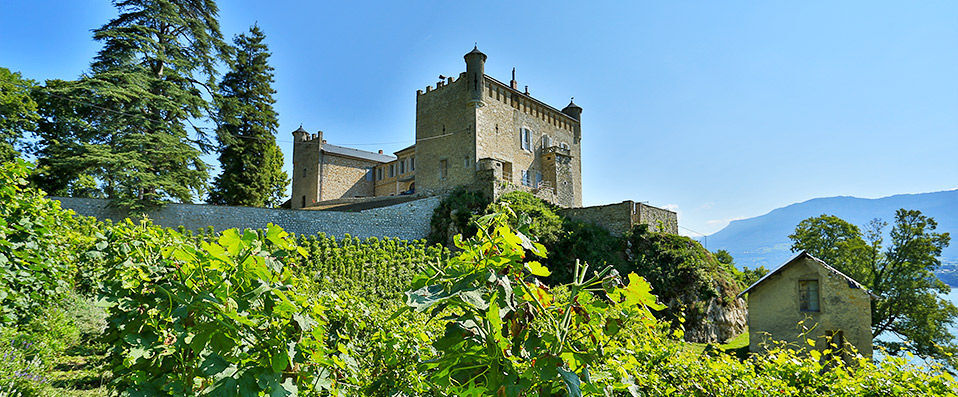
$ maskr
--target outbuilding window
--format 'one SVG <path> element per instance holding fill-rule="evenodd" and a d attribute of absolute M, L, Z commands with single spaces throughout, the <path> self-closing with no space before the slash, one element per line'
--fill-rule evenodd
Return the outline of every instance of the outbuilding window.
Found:
<path fill-rule="evenodd" d="M 820 312 L 819 297 L 819 284 L 818 280 L 799 280 L 799 288 L 800 310 L 807 312 Z"/>
<path fill-rule="evenodd" d="M 439 176 L 440 180 L 442 180 L 446 179 L 448 170 L 448 161 L 445 159 L 443 159 L 439 161 Z"/>

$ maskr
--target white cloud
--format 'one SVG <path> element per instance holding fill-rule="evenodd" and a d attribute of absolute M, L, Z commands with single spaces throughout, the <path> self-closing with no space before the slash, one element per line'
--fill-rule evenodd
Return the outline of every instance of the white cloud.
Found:
<path fill-rule="evenodd" d="M 661 208 L 675 212 L 679 213 L 679 205 L 677 204 L 666 204 Z"/>

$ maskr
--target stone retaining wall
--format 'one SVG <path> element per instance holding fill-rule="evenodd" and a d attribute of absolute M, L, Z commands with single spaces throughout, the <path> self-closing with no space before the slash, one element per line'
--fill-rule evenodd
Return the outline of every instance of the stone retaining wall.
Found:
<path fill-rule="evenodd" d="M 211 226 L 217 231 L 233 228 L 264 228 L 270 223 L 280 226 L 290 233 L 309 234 L 323 233 L 335 236 L 349 235 L 362 238 L 373 237 L 392 237 L 409 240 L 426 238 L 430 230 L 430 220 L 434 210 L 440 202 L 440 197 L 429 197 L 386 207 L 376 208 L 357 212 L 313 211 L 191 204 L 169 204 L 147 214 L 154 223 L 167 227 L 184 227 L 191 230 L 203 229 Z M 70 209 L 81 215 L 117 221 L 129 217 L 125 211 L 108 206 L 109 200 L 55 197 L 50 198 L 61 202 L 63 208 Z"/>

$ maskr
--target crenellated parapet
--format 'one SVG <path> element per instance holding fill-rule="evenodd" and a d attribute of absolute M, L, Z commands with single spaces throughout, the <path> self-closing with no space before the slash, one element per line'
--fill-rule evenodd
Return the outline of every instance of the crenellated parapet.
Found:
<path fill-rule="evenodd" d="M 436 83 L 435 88 L 431 85 L 425 87 L 425 90 L 417 90 L 417 96 L 420 96 L 428 94 L 439 91 L 447 87 L 449 87 L 461 80 L 461 77 L 466 73 L 462 73 L 456 80 L 452 77 L 448 77 Z"/>

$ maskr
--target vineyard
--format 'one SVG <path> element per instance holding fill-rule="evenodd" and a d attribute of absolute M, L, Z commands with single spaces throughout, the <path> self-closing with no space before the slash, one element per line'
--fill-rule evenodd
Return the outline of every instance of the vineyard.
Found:
<path fill-rule="evenodd" d="M 271 224 L 267 229 L 193 233 L 163 228 L 135 219 L 110 224 L 76 216 L 28 185 L 29 167 L 24 163 L 5 163 L 0 170 L 0 278 L 0 396 L 99 395 L 301 396 L 763 396 L 767 395 L 882 396 L 955 395 L 954 379 L 939 367 L 917 367 L 898 357 L 875 362 L 862 358 L 852 365 L 811 352 L 779 348 L 743 359 L 717 349 L 691 350 L 682 341 L 682 331 L 656 318 L 655 313 L 663 308 L 650 284 L 636 273 L 622 274 L 612 266 L 577 263 L 556 280 L 547 263 L 551 254 L 508 209 L 472 219 L 473 237 L 454 239 L 454 251 L 420 241 L 294 236 Z"/>

